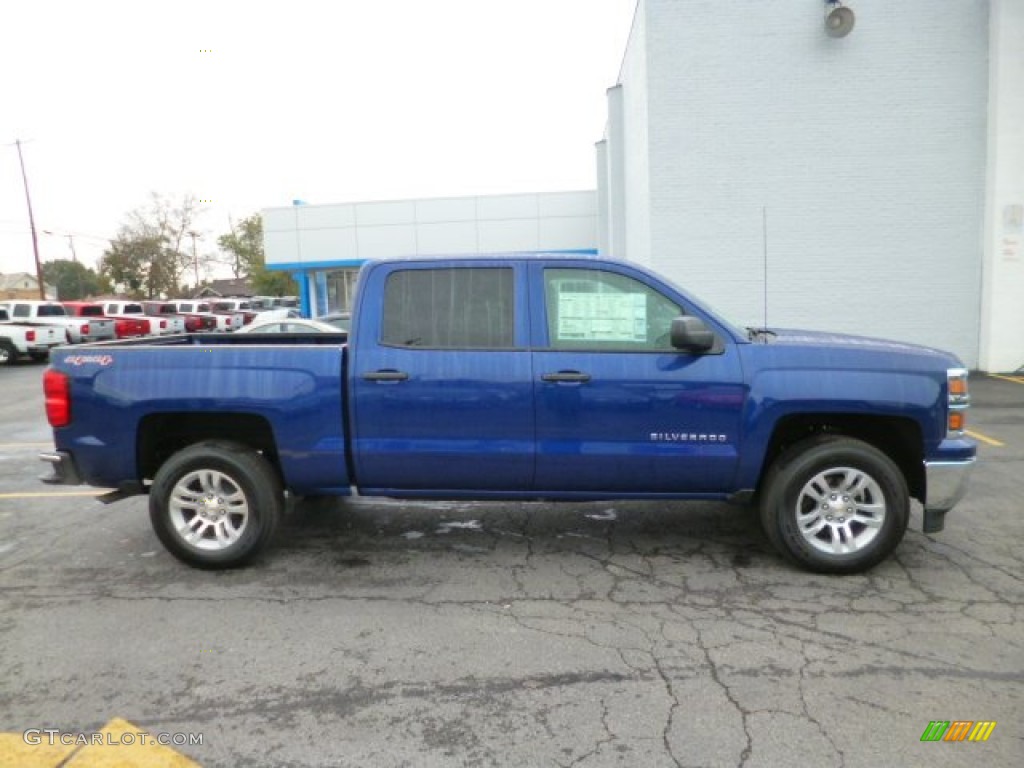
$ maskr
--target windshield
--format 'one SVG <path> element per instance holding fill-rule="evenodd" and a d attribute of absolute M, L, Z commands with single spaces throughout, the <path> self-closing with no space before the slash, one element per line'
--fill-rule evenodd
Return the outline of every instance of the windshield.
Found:
<path fill-rule="evenodd" d="M 79 311 L 81 316 L 95 317 L 99 317 L 103 316 L 103 311 L 102 307 L 96 306 L 80 306 Z"/>
<path fill-rule="evenodd" d="M 125 304 L 122 314 L 143 314 L 143 307 L 139 304 Z"/>

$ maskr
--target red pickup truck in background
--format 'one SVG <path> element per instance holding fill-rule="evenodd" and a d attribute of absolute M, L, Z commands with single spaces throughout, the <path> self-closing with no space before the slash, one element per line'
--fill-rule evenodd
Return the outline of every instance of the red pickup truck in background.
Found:
<path fill-rule="evenodd" d="M 106 317 L 103 306 L 98 303 L 79 301 L 62 302 L 69 315 L 76 317 L 103 319 L 108 319 L 114 322 L 115 335 L 117 339 L 140 337 L 148 335 L 149 331 L 149 324 L 146 320 L 123 317 Z"/>

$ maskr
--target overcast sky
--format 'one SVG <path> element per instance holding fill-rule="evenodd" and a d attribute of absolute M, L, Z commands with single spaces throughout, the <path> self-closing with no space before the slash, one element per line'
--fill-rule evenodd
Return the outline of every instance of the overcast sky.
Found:
<path fill-rule="evenodd" d="M 201 222 L 206 251 L 228 227 L 228 220 L 300 199 L 313 203 L 581 189 L 595 187 L 594 143 L 604 133 L 606 89 L 616 82 L 637 0 L 202 0 L 112 2 L 107 0 L 35 0 L 4 3 L 0 44 L 0 272 L 34 271 L 26 208 L 16 149 L 5 145 L 21 138 L 43 260 L 70 258 L 69 233 L 80 260 L 92 266 L 128 212 L 146 203 L 151 191 L 178 196 L 188 191 L 210 202 Z"/>

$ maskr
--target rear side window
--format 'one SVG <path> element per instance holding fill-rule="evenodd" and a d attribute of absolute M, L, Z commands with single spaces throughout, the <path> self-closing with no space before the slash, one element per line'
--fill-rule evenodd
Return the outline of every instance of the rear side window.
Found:
<path fill-rule="evenodd" d="M 67 314 L 64 307 L 59 305 L 39 305 L 37 315 L 40 317 L 65 317 Z"/>
<path fill-rule="evenodd" d="M 103 309 L 99 306 L 84 306 L 79 308 L 80 315 L 88 317 L 99 317 L 103 315 Z"/>
<path fill-rule="evenodd" d="M 512 268 L 478 268 L 398 270 L 389 276 L 385 288 L 384 311 L 381 344 L 408 347 L 499 349 L 514 347 L 514 278 Z"/>
<path fill-rule="evenodd" d="M 24 304 L 16 304 L 14 306 L 13 317 L 31 317 L 30 307 Z"/>

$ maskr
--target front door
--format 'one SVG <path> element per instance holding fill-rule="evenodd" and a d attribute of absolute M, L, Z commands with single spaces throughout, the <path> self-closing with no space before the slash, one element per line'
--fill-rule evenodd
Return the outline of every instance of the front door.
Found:
<path fill-rule="evenodd" d="M 735 343 L 722 331 L 711 353 L 692 354 L 671 348 L 669 333 L 672 319 L 689 311 L 680 298 L 642 273 L 623 267 L 570 262 L 565 265 L 531 264 L 530 286 L 535 322 L 532 331 L 537 418 L 536 489 L 598 494 L 713 493 L 730 488 L 737 466 L 740 415 L 745 393 Z"/>

